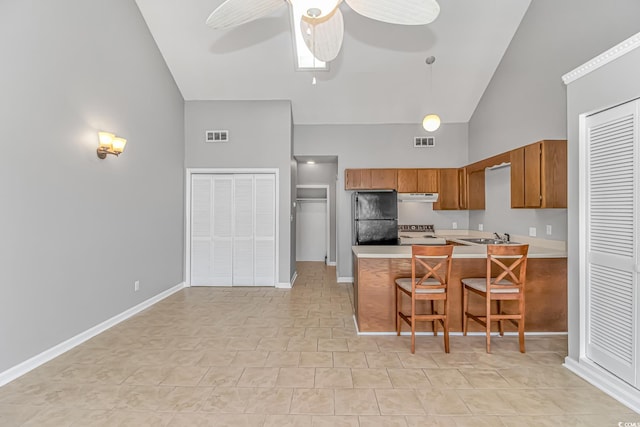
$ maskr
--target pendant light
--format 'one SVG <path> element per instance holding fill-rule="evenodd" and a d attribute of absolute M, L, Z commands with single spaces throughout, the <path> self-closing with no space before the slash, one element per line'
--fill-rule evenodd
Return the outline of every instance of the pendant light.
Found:
<path fill-rule="evenodd" d="M 428 114 L 424 117 L 422 125 L 424 129 L 429 132 L 433 132 L 439 128 L 441 123 L 440 117 L 436 114 Z M 429 66 L 430 74 L 430 80 L 429 82 L 430 90 L 429 92 L 433 99 L 432 73 L 432 65 L 435 61 L 435 56 L 431 56 L 426 59 L 425 63 Z"/>

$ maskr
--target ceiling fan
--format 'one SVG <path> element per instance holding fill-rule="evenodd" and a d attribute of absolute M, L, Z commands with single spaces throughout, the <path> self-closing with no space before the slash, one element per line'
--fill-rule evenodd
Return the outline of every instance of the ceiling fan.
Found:
<path fill-rule="evenodd" d="M 207 26 L 219 29 L 237 26 L 268 15 L 287 3 L 296 10 L 303 10 L 300 19 L 300 30 L 305 43 L 315 58 L 321 61 L 328 62 L 336 58 L 341 48 L 344 32 L 344 22 L 339 6 L 342 0 L 226 0 L 217 8 L 213 11 L 206 21 Z M 436 0 L 344 0 L 355 12 L 366 17 L 383 22 L 402 25 L 422 25 L 430 23 L 436 19 L 440 11 L 440 7 Z"/>

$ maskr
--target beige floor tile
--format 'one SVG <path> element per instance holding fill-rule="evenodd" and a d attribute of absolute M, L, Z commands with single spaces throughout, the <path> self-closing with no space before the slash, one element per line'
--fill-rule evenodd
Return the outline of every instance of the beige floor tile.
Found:
<path fill-rule="evenodd" d="M 257 347 L 257 351 L 263 351 L 278 352 L 286 350 L 289 342 L 290 337 L 270 337 L 266 338 L 262 338 L 259 343 Z"/>
<path fill-rule="evenodd" d="M 237 352 L 235 351 L 223 351 L 209 350 L 204 352 L 203 356 L 197 363 L 197 365 L 202 366 L 229 366 L 236 356 Z"/>
<path fill-rule="evenodd" d="M 320 318 L 319 321 L 319 326 L 321 327 L 340 328 L 344 328 L 345 324 L 344 320 L 343 319 L 335 318 Z"/>
<path fill-rule="evenodd" d="M 549 367 L 523 367 L 503 369 L 498 370 L 501 376 L 506 379 L 509 383 L 515 387 L 524 388 L 561 388 L 584 387 L 589 387 L 588 383 L 567 369 L 561 366 L 551 366 Z"/>
<path fill-rule="evenodd" d="M 354 352 L 378 352 L 379 350 L 376 342 L 374 337 L 358 337 L 356 338 L 347 338 L 347 342 L 349 351 Z"/>
<path fill-rule="evenodd" d="M 360 425 L 357 416 L 318 416 L 314 415 L 312 418 L 312 427 L 359 427 Z"/>
<path fill-rule="evenodd" d="M 171 427 L 244 427 L 264 427 L 265 416 L 258 414 L 209 414 L 193 413 L 191 414 L 176 414 L 168 425 Z"/>
<path fill-rule="evenodd" d="M 237 414 L 244 413 L 249 402 L 252 398 L 254 389 L 252 388 L 220 387 L 216 387 L 202 403 L 200 410 L 204 412 L 221 413 L 233 413 Z"/>
<path fill-rule="evenodd" d="M 163 397 L 158 407 L 158 411 L 167 412 L 194 412 L 200 410 L 205 400 L 210 396 L 214 389 L 213 387 L 176 387 Z"/>
<path fill-rule="evenodd" d="M 0 425 L 7 426 L 19 426 L 46 408 L 42 406 L 10 405 L 12 404 L 0 404 Z"/>
<path fill-rule="evenodd" d="M 461 399 L 456 390 L 440 389 L 434 389 L 428 390 L 417 390 L 416 395 L 420 400 L 427 414 L 432 415 L 447 415 L 451 416 L 456 415 L 470 415 L 471 413 L 463 400 Z"/>
<path fill-rule="evenodd" d="M 315 368 L 280 368 L 276 382 L 276 387 L 295 388 L 314 388 L 315 384 Z"/>
<path fill-rule="evenodd" d="M 516 410 L 506 401 L 502 398 L 498 391 L 494 390 L 480 389 L 469 389 L 467 390 L 458 390 L 456 391 L 462 400 L 473 414 L 507 415 L 516 413 Z"/>
<path fill-rule="evenodd" d="M 544 389 L 536 390 L 547 399 L 553 402 L 561 408 L 566 414 L 607 414 L 628 413 L 628 408 L 597 389 L 591 388 L 572 388 L 568 389 Z"/>
<path fill-rule="evenodd" d="M 406 418 L 402 416 L 359 416 L 359 427 L 406 427 L 407 425 Z"/>
<path fill-rule="evenodd" d="M 368 388 L 372 389 L 393 388 L 392 384 L 386 369 L 352 369 L 353 388 Z"/>
<path fill-rule="evenodd" d="M 476 367 L 469 359 L 469 353 L 432 353 L 431 356 L 433 361 L 435 362 L 436 366 L 422 366 L 425 368 L 437 367 L 442 368 L 472 368 Z M 403 364 L 408 367 L 404 360 L 403 359 Z"/>
<path fill-rule="evenodd" d="M 432 387 L 444 389 L 473 388 L 465 376 L 457 369 L 425 369 L 423 370 L 431 383 Z"/>
<path fill-rule="evenodd" d="M 308 415 L 267 415 L 263 427 L 312 427 L 312 416 Z"/>
<path fill-rule="evenodd" d="M 350 368 L 315 368 L 315 388 L 353 388 L 353 383 Z"/>
<path fill-rule="evenodd" d="M 335 413 L 338 415 L 379 415 L 380 413 L 375 393 L 373 389 L 335 389 Z"/>
<path fill-rule="evenodd" d="M 299 367 L 334 367 L 333 357 L 333 353 L 329 352 L 301 352 L 300 355 Z"/>
<path fill-rule="evenodd" d="M 404 368 L 438 368 L 438 365 L 430 353 L 417 353 L 413 354 L 406 352 L 408 353 L 398 353 L 398 356 Z"/>
<path fill-rule="evenodd" d="M 249 401 L 245 410 L 246 413 L 271 414 L 288 414 L 289 412 L 292 399 L 293 389 L 291 388 L 255 388 Z"/>
<path fill-rule="evenodd" d="M 361 368 L 369 368 L 367 360 L 364 352 L 347 352 L 337 351 L 333 353 L 333 366 L 338 367 Z"/>
<path fill-rule="evenodd" d="M 424 373 L 423 370 L 415 368 L 409 369 L 388 368 L 387 371 L 393 387 L 396 388 L 419 389 L 431 389 L 431 384 Z"/>
<path fill-rule="evenodd" d="M 237 385 L 238 381 L 244 370 L 244 368 L 236 366 L 230 367 L 211 367 L 202 378 L 198 384 L 198 385 L 215 387 L 222 386 L 224 387 Z"/>
<path fill-rule="evenodd" d="M 305 333 L 305 337 L 314 338 L 319 338 L 328 339 L 332 337 L 332 329 L 327 327 L 307 327 Z"/>
<path fill-rule="evenodd" d="M 287 347 L 287 351 L 312 352 L 316 352 L 318 349 L 318 338 L 312 337 L 303 337 L 305 338 L 298 337 L 294 337 L 290 339 Z"/>
<path fill-rule="evenodd" d="M 124 384 L 131 385 L 157 385 L 167 377 L 172 369 L 172 366 L 145 366 L 137 369 L 127 378 L 125 379 Z"/>
<path fill-rule="evenodd" d="M 556 427 L 560 426 L 581 427 L 587 427 L 591 426 L 596 427 L 603 427 L 608 425 L 612 426 L 617 426 L 617 423 L 610 423 L 610 424 L 598 422 L 597 424 L 590 424 L 591 418 L 581 420 L 579 416 L 575 415 L 546 415 L 542 416 L 520 415 L 511 415 L 509 416 L 500 416 L 503 425 L 507 427 Z"/>
<path fill-rule="evenodd" d="M 334 389 L 294 389 L 290 412 L 292 414 L 326 415 L 334 415 Z"/>
<path fill-rule="evenodd" d="M 194 386 L 198 384 L 210 368 L 204 367 L 176 366 L 170 370 L 166 377 L 162 380 L 160 384 L 166 386 Z"/>
<path fill-rule="evenodd" d="M 496 416 L 484 416 L 475 415 L 471 416 L 457 417 L 452 417 L 457 427 L 496 427 L 503 426 L 503 423 L 500 417 Z"/>
<path fill-rule="evenodd" d="M 509 403 L 515 409 L 517 413 L 525 415 L 543 415 L 562 414 L 563 410 L 557 405 L 546 395 L 535 390 L 517 389 L 512 389 L 510 390 L 498 391 L 498 395 L 505 401 Z"/>
<path fill-rule="evenodd" d="M 394 389 L 376 389 L 375 392 L 381 415 L 424 415 L 425 411 L 420 400 L 412 390 Z"/>
<path fill-rule="evenodd" d="M 109 426 L 144 427 L 167 426 L 173 417 L 173 413 L 165 413 L 150 411 L 133 411 L 117 410 L 110 413 L 106 421 L 104 421 L 104 426 Z M 88 423 L 86 419 L 84 424 L 76 424 L 87 426 L 102 425 L 102 421 Z"/>
<path fill-rule="evenodd" d="M 231 362 L 231 366 L 254 367 L 264 367 L 269 353 L 268 351 L 238 351 L 235 357 Z"/>
<path fill-rule="evenodd" d="M 425 427 L 427 426 L 432 427 L 456 427 L 456 423 L 453 417 L 428 415 L 426 416 L 406 416 L 407 427 Z"/>
<path fill-rule="evenodd" d="M 296 367 L 299 365 L 300 357 L 300 353 L 293 351 L 290 352 L 286 351 L 273 351 L 269 353 L 269 354 L 265 363 L 265 367 Z"/>
<path fill-rule="evenodd" d="M 118 392 L 117 399 L 116 409 L 147 411 L 153 411 L 158 409 L 160 404 L 173 389 L 173 387 L 141 386 L 134 385 L 130 386 L 122 386 Z M 109 394 L 107 394 L 107 402 L 113 397 Z M 94 401 L 99 401 L 101 397 L 99 396 Z M 106 408 L 95 408 L 98 409 L 108 409 Z"/>
<path fill-rule="evenodd" d="M 369 368 L 401 368 L 402 364 L 398 356 L 395 352 L 379 352 L 371 353 L 365 353 L 367 363 Z"/>
<path fill-rule="evenodd" d="M 343 352 L 348 351 L 348 347 L 347 342 L 345 338 L 318 338 L 318 351 Z"/>
<path fill-rule="evenodd" d="M 508 388 L 512 387 L 510 383 L 504 378 L 494 369 L 459 369 L 459 371 L 474 388 L 487 388 L 491 389 Z"/>
<path fill-rule="evenodd" d="M 245 369 L 237 384 L 238 387 L 265 387 L 270 388 L 275 386 L 277 376 L 279 372 L 279 368 L 258 368 L 250 367 Z"/>

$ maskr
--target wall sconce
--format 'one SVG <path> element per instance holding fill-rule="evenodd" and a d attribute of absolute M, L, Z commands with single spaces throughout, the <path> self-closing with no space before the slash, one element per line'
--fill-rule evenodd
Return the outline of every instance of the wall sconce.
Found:
<path fill-rule="evenodd" d="M 118 137 L 115 134 L 106 132 L 98 132 L 99 142 L 99 146 L 97 150 L 97 156 L 101 159 L 105 159 L 108 153 L 117 156 L 124 151 L 125 146 L 127 141 L 124 138 Z"/>

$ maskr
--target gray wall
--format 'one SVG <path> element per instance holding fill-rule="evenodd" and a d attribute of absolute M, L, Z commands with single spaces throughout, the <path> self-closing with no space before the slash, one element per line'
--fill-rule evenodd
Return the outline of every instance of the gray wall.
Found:
<path fill-rule="evenodd" d="M 279 170 L 279 283 L 289 283 L 293 269 L 291 265 L 291 216 L 292 170 L 291 135 L 291 106 L 289 101 L 187 101 L 185 105 L 185 164 L 187 168 L 273 168 Z M 229 130 L 229 143 L 204 143 L 205 130 Z"/>
<path fill-rule="evenodd" d="M 0 48 L 2 63 L 0 70 L 0 127 L 4 145 L 0 159 L 0 191 L 3 207 L 0 211 L 0 248 L 2 295 L 0 302 L 0 373 L 98 324 L 183 281 L 183 100 L 133 0 L 87 1 L 82 0 L 40 1 L 7 0 L 0 2 Z M 121 156 L 99 160 L 96 155 L 98 130 L 112 131 L 128 139 L 126 150 Z M 140 280 L 141 290 L 134 294 L 134 280 Z"/>
<path fill-rule="evenodd" d="M 337 209 L 338 244 L 337 249 L 337 262 L 338 276 L 344 278 L 352 277 L 351 227 L 351 192 L 344 191 L 344 170 L 349 168 L 412 167 L 458 167 L 466 164 L 468 159 L 467 152 L 468 143 L 467 124 L 445 124 L 437 131 L 433 133 L 436 139 L 436 148 L 413 148 L 413 140 L 415 136 L 424 136 L 425 132 L 419 124 L 412 125 L 391 124 L 387 125 L 294 125 L 294 152 L 295 156 L 310 155 L 331 155 L 338 156 Z"/>
<path fill-rule="evenodd" d="M 579 185 L 578 158 L 579 154 L 579 125 L 578 120 L 580 115 L 596 112 L 627 101 L 640 98 L 640 80 L 637 75 L 640 68 L 640 48 L 629 53 L 577 80 L 567 86 L 568 114 L 569 164 L 569 209 L 568 213 L 569 221 L 569 268 L 568 272 L 569 286 L 569 357 L 578 361 L 580 328 L 579 315 L 579 302 L 581 287 L 579 281 L 579 245 L 584 233 L 578 228 L 579 208 L 581 202 L 578 197 Z"/>
<path fill-rule="evenodd" d="M 609 3 L 593 0 L 534 0 L 531 4 L 469 123 L 469 161 L 473 162 L 521 146 L 543 139 L 563 139 L 567 138 L 566 121 L 566 91 L 561 79 L 562 75 L 636 32 L 639 28 L 640 4 L 637 0 L 619 0 Z M 566 230 L 566 211 L 514 210 L 487 203 L 487 211 L 470 211 L 470 228 L 476 229 L 479 223 L 485 223 L 485 230 L 494 231 L 487 228 L 487 220 L 500 218 L 504 220 L 497 231 L 526 235 L 530 226 L 536 227 L 539 237 L 566 240 L 566 234 L 559 234 L 554 231 Z M 544 233 L 546 224 L 557 224 L 551 237 Z"/>
<path fill-rule="evenodd" d="M 336 187 L 338 166 L 337 163 L 318 163 L 314 164 L 298 163 L 298 185 L 329 185 L 330 219 L 330 225 L 329 262 L 336 262 Z"/>

